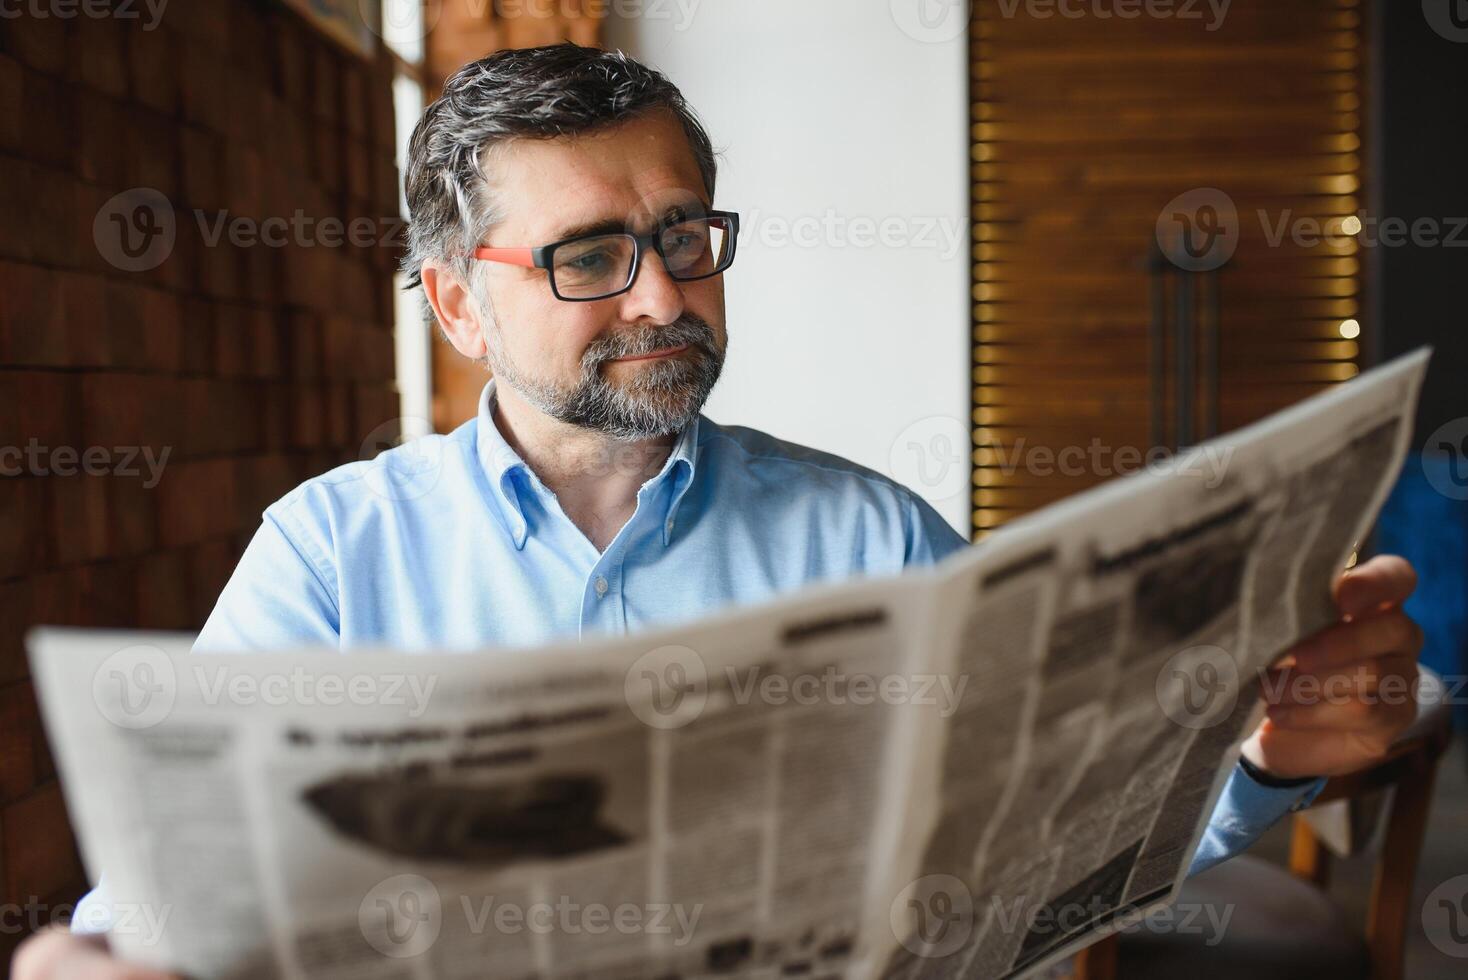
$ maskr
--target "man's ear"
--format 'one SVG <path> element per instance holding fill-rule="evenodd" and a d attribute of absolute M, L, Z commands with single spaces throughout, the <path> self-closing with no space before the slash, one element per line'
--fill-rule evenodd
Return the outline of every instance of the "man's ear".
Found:
<path fill-rule="evenodd" d="M 485 312 L 471 291 L 446 264 L 430 260 L 425 262 L 421 269 L 421 279 L 426 297 L 445 335 L 458 352 L 474 361 L 482 360 L 488 355 L 484 332 L 492 326 L 482 321 Z"/>

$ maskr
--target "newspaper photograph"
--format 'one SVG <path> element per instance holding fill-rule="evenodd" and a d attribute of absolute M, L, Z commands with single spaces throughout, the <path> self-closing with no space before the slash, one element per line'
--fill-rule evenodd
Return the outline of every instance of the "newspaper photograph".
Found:
<path fill-rule="evenodd" d="M 1404 458 L 1428 354 L 1419 351 L 1176 458 L 1167 472 L 1137 473 L 1026 516 L 933 569 L 824 587 L 655 632 L 543 648 L 431 654 L 306 650 L 256 654 L 192 654 L 190 635 L 41 629 L 30 636 L 32 670 L 90 880 L 103 883 L 110 946 L 123 959 L 196 977 L 530 978 L 773 977 L 987 978 L 1034 974 L 1174 898 L 1243 740 L 1262 714 L 1257 676 L 1288 647 L 1336 619 L 1329 583 L 1361 547 Z"/>

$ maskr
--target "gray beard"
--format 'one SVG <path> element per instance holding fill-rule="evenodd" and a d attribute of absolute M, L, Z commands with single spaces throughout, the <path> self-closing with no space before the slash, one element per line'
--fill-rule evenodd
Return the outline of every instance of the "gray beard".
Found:
<path fill-rule="evenodd" d="M 582 378 L 568 389 L 521 373 L 505 354 L 495 329 L 489 359 L 498 382 L 507 385 L 544 413 L 563 422 L 605 434 L 621 441 L 640 441 L 681 432 L 696 419 L 721 374 L 725 352 L 718 348 L 713 330 L 702 318 L 686 313 L 672 324 L 631 334 L 620 333 L 597 339 L 582 356 Z M 602 365 L 614 359 L 687 344 L 689 351 L 642 365 L 625 387 L 612 384 L 602 376 Z"/>

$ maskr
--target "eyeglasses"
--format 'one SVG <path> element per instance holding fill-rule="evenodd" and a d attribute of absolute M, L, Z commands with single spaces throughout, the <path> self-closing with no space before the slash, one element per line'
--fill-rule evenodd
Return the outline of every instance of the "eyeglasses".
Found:
<path fill-rule="evenodd" d="M 710 211 L 702 216 L 666 223 L 650 234 L 606 233 L 579 236 L 536 248 L 479 247 L 472 252 L 476 259 L 547 270 L 553 294 L 562 301 L 583 302 L 613 297 L 631 289 L 646 251 L 652 250 L 660 256 L 671 279 L 681 282 L 697 281 L 719 275 L 733 264 L 740 216 L 732 212 Z"/>

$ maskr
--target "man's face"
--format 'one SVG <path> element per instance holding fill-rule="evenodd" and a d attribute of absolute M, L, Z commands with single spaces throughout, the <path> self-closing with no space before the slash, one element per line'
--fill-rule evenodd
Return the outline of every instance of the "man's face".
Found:
<path fill-rule="evenodd" d="M 488 361 L 500 384 L 512 388 L 540 410 L 560 420 L 626 439 L 651 438 L 680 430 L 697 415 L 719 375 L 727 343 L 722 276 L 690 282 L 674 282 L 656 252 L 646 252 L 633 287 L 622 295 L 586 302 L 565 302 L 553 296 L 545 271 L 489 262 L 482 271 L 494 317 L 484 326 Z M 485 243 L 497 247 L 540 246 L 581 234 L 582 230 L 613 221 L 635 234 L 646 234 L 678 212 L 699 214 L 712 207 L 688 141 L 675 115 L 659 112 L 586 137 L 513 141 L 502 153 L 492 171 L 503 219 L 490 230 Z"/>

